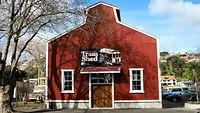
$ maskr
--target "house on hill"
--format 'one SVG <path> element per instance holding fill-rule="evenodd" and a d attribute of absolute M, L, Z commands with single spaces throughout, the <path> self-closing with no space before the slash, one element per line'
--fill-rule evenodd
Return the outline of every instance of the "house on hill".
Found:
<path fill-rule="evenodd" d="M 177 85 L 177 81 L 175 77 L 176 76 L 170 75 L 164 75 L 160 76 L 161 78 L 161 86 L 173 86 Z"/>
<path fill-rule="evenodd" d="M 90 6 L 86 9 L 87 17 L 83 24 L 50 40 L 47 45 L 47 76 L 47 106 L 59 108 L 86 108 L 84 109 L 96 108 L 162 108 L 161 95 L 161 91 L 159 69 L 159 62 L 158 58 L 159 54 L 158 45 L 158 41 L 155 37 L 135 28 L 129 26 L 121 22 L 119 8 L 102 2 Z"/>

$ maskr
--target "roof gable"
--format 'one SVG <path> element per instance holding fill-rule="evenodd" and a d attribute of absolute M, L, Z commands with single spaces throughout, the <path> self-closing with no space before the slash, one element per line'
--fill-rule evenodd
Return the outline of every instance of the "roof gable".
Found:
<path fill-rule="evenodd" d="M 158 39 L 154 36 L 147 33 L 142 30 L 136 28 L 132 26 L 126 24 L 122 22 L 121 21 L 119 8 L 117 7 L 104 2 L 99 2 L 95 4 L 90 6 L 85 9 L 86 10 L 86 14 L 87 16 L 82 24 L 80 24 L 80 25 L 73 28 L 69 30 L 68 30 L 65 32 L 49 40 L 48 42 L 50 42 L 70 32 L 82 26 L 83 24 L 84 26 L 87 22 L 88 14 L 88 12 L 94 8 L 96 8 L 101 5 L 102 6 L 103 6 L 107 7 L 112 8 L 114 14 L 114 18 L 116 22 L 117 23 L 123 26 L 131 29 L 143 34 L 148 36 L 157 40 Z"/>

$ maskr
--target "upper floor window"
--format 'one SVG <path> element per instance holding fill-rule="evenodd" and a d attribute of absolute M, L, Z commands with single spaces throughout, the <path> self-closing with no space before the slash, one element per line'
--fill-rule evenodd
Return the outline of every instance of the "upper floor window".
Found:
<path fill-rule="evenodd" d="M 63 69 L 61 70 L 62 76 L 62 84 L 61 85 L 62 93 L 74 93 L 74 70 L 70 69 Z"/>
<path fill-rule="evenodd" d="M 129 69 L 130 79 L 130 93 L 144 93 L 143 78 L 143 68 L 131 68 Z"/>

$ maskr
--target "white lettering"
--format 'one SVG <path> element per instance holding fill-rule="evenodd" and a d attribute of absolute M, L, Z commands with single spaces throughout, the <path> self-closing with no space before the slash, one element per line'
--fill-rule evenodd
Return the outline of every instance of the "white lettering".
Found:
<path fill-rule="evenodd" d="M 82 54 L 82 62 L 87 62 L 87 61 L 91 62 L 98 61 L 98 53 L 95 51 L 83 51 L 81 52 Z"/>

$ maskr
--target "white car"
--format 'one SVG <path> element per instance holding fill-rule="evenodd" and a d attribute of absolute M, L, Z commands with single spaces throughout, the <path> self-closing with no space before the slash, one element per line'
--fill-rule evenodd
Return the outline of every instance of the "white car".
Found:
<path fill-rule="evenodd" d="M 33 92 L 34 93 L 29 94 L 29 99 L 30 101 L 39 102 L 43 102 L 44 101 L 44 97 L 46 90 L 46 85 L 38 85 L 34 87 Z"/>

